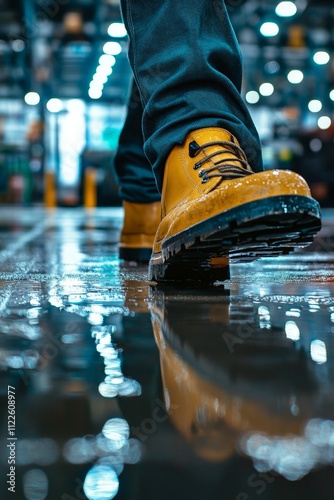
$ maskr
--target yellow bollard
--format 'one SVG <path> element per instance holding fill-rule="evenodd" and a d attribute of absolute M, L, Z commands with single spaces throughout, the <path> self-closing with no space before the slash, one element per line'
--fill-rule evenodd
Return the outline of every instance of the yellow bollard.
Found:
<path fill-rule="evenodd" d="M 92 167 L 85 168 L 84 183 L 84 204 L 85 208 L 95 208 L 97 204 L 97 196 L 96 173 L 96 169 Z"/>
<path fill-rule="evenodd" d="M 57 205 L 56 187 L 55 184 L 55 173 L 52 171 L 45 171 L 44 178 L 44 203 L 47 209 L 48 208 L 55 208 Z"/>

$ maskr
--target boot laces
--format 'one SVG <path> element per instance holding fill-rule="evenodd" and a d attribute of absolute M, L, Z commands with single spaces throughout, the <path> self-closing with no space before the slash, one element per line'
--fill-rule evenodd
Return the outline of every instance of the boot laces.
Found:
<path fill-rule="evenodd" d="M 189 156 L 193 158 L 202 151 L 211 146 L 219 146 L 222 148 L 206 156 L 194 164 L 193 168 L 196 170 L 201 169 L 198 175 L 202 180 L 203 184 L 207 182 L 212 178 L 216 177 L 220 177 L 224 180 L 229 180 L 244 177 L 254 173 L 248 163 L 247 157 L 239 145 L 231 141 L 218 141 L 210 142 L 200 145 L 195 141 L 192 141 L 189 145 Z M 224 154 L 224 158 L 219 158 L 216 162 L 212 160 L 214 157 Z M 204 168 L 205 163 L 210 163 L 211 166 Z M 226 156 L 226 153 L 230 153 L 232 156 Z M 237 161 L 240 165 L 235 164 Z"/>

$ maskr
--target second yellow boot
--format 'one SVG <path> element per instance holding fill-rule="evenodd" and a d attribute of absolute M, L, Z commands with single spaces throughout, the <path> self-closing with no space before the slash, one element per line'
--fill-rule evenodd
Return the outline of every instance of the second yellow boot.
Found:
<path fill-rule="evenodd" d="M 160 202 L 142 203 L 136 203 L 123 201 L 124 219 L 120 237 L 119 256 L 123 261 L 148 262 L 151 256 L 154 239 L 161 217 L 161 207 Z"/>

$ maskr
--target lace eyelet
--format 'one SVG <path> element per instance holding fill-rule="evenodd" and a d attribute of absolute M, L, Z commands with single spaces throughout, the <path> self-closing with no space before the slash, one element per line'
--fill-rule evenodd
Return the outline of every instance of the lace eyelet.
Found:
<path fill-rule="evenodd" d="M 204 184 L 208 182 L 209 180 L 209 178 L 203 178 L 202 180 L 202 184 Z"/>
<path fill-rule="evenodd" d="M 194 170 L 198 170 L 199 167 L 200 169 L 200 164 L 199 163 L 195 163 L 193 167 Z"/>

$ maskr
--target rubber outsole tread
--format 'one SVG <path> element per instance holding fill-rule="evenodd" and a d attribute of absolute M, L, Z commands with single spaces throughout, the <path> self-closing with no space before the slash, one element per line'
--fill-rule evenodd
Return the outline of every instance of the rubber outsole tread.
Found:
<path fill-rule="evenodd" d="M 212 257 L 228 257 L 236 261 L 249 261 L 262 257 L 272 257 L 287 254 L 298 248 L 302 248 L 312 243 L 313 237 L 321 228 L 321 218 L 319 205 L 313 198 L 298 196 L 281 196 L 248 203 L 227 211 L 191 227 L 163 242 L 161 254 L 153 254 L 149 266 L 149 279 L 153 281 L 166 281 L 195 280 L 210 281 L 219 279 L 223 280 L 228 278 L 229 273 L 226 267 L 212 269 L 209 264 Z"/>

